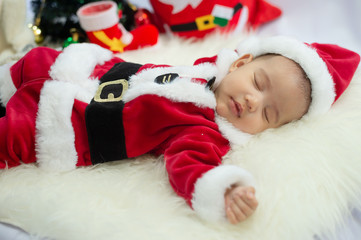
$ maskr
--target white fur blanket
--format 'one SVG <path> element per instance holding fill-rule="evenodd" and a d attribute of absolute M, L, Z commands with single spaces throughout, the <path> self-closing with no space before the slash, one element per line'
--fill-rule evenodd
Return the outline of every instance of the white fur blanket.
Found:
<path fill-rule="evenodd" d="M 241 224 L 234 226 L 227 224 L 214 225 L 201 221 L 180 197 L 176 196 L 169 184 L 162 160 L 147 155 L 138 159 L 117 162 L 60 173 L 46 172 L 32 165 L 28 165 L 0 172 L 0 220 L 17 225 L 32 234 L 57 239 L 151 239 L 158 240 L 165 239 L 180 240 L 189 239 L 210 240 L 214 239 L 279 240 L 301 240 L 312 239 L 315 234 L 326 233 L 331 235 L 350 213 L 350 206 L 360 208 L 361 183 L 361 74 L 358 70 L 349 88 L 329 113 L 316 119 L 303 120 L 275 130 L 269 130 L 261 134 L 244 147 L 237 149 L 229 154 L 224 164 L 238 164 L 253 173 L 257 181 L 257 195 L 259 206 L 254 215 Z M 212 36 L 202 42 L 192 43 L 173 38 L 162 37 L 158 46 L 151 48 L 125 53 L 120 56 L 127 60 L 143 63 L 192 64 L 197 57 L 212 56 L 225 47 L 233 49 L 244 35 L 231 38 Z"/>

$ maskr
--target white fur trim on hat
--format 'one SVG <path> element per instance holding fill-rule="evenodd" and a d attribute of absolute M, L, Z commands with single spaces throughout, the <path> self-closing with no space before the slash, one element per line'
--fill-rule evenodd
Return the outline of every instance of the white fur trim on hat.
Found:
<path fill-rule="evenodd" d="M 275 37 L 263 38 L 251 37 L 240 43 L 237 49 L 239 56 L 246 54 L 251 54 L 255 57 L 270 53 L 279 54 L 292 60 L 299 64 L 304 70 L 311 82 L 312 94 L 311 92 L 312 101 L 308 111 L 307 116 L 312 116 L 322 114 L 329 110 L 335 98 L 335 92 L 333 79 L 327 68 L 326 64 L 314 49 L 306 45 L 306 44 L 295 39 L 283 36 L 277 36 Z"/>
<path fill-rule="evenodd" d="M 109 28 L 113 26 L 119 22 L 119 18 L 117 14 L 117 6 L 115 2 L 111 1 L 98 1 L 100 2 L 89 3 L 85 5 L 78 9 L 77 14 L 81 27 L 86 31 L 97 31 Z M 94 12 L 90 13 L 90 10 L 101 5 L 108 7 L 103 11 Z"/>
<path fill-rule="evenodd" d="M 220 165 L 205 173 L 202 177 L 198 179 L 195 185 L 195 189 L 193 195 L 192 206 L 196 213 L 203 219 L 211 222 L 215 222 L 226 221 L 225 208 L 225 202 L 224 195 L 227 189 L 231 187 L 234 184 L 238 184 L 244 186 L 255 186 L 255 181 L 252 175 L 247 171 L 237 166 L 231 165 Z"/>

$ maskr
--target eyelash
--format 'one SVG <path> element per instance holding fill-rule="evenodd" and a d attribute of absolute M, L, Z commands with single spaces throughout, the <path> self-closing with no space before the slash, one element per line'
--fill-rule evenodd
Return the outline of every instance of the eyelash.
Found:
<path fill-rule="evenodd" d="M 269 119 L 268 118 L 266 109 L 264 109 L 264 112 L 263 110 L 265 118 L 268 123 L 269 123 Z"/>
<path fill-rule="evenodd" d="M 261 90 L 257 81 L 255 74 L 254 75 L 254 83 L 257 90 L 261 91 Z M 270 123 L 269 120 L 266 109 L 264 109 L 263 112 L 265 118 L 268 123 Z"/>
<path fill-rule="evenodd" d="M 260 90 L 260 88 L 256 79 L 255 74 L 254 77 L 254 83 L 257 90 Z"/>

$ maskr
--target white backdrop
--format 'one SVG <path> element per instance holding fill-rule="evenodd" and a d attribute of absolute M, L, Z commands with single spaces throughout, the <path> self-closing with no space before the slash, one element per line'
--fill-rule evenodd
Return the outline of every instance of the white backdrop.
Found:
<path fill-rule="evenodd" d="M 275 0 L 267 0 L 271 3 L 279 7 L 283 10 L 283 14 L 279 19 L 268 24 L 259 29 L 259 34 L 264 35 L 269 35 L 286 34 L 307 42 L 324 42 L 337 44 L 361 53 L 361 0 Z"/>

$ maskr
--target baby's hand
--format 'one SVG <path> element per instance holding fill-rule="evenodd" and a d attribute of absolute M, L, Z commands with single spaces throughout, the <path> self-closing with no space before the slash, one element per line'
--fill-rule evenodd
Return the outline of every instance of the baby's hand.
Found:
<path fill-rule="evenodd" d="M 257 207 L 258 206 L 258 202 L 255 197 L 255 191 L 254 187 L 248 186 L 233 186 L 225 192 L 225 202 L 226 216 L 230 223 L 235 224 L 245 220 L 250 216 L 251 216 Z"/>

